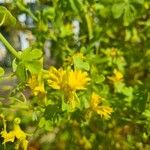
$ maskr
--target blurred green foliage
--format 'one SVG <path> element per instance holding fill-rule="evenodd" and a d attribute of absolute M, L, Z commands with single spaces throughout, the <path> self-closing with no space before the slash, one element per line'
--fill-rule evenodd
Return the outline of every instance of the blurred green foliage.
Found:
<path fill-rule="evenodd" d="M 10 127 L 12 126 L 12 121 L 16 117 L 20 117 L 22 121 L 21 125 L 23 129 L 33 135 L 28 137 L 29 143 L 29 150 L 32 146 L 46 150 L 78 150 L 82 149 L 105 150 L 109 149 L 126 150 L 131 149 L 150 150 L 150 93 L 150 46 L 149 42 L 150 38 L 150 0 L 52 0 L 39 0 L 35 2 L 33 10 L 29 5 L 20 0 L 15 0 L 11 3 L 6 5 L 10 12 L 12 12 L 14 17 L 3 7 L 0 7 L 0 25 L 7 26 L 16 30 L 26 30 L 30 31 L 36 40 L 30 42 L 30 47 L 21 52 L 18 52 L 18 58 L 13 59 L 11 77 L 15 75 L 18 84 L 12 90 L 7 97 L 1 96 L 1 112 L 5 115 Z M 59 68 L 61 67 L 67 70 L 74 69 L 86 71 L 91 79 L 90 83 L 85 91 L 76 92 L 75 100 L 80 102 L 76 109 L 70 112 L 70 106 L 65 101 L 65 95 L 64 91 L 54 89 L 49 87 L 45 82 L 44 75 L 47 74 L 47 62 L 44 56 L 45 54 L 44 48 L 46 41 L 51 41 L 50 54 L 50 65 Z M 99 95 L 102 99 L 103 104 L 109 105 L 113 108 L 113 112 L 107 121 L 94 112 L 91 117 L 86 111 L 90 108 L 89 100 L 93 91 Z M 38 95 L 34 95 L 28 87 L 26 87 L 28 80 L 32 74 L 38 74 L 38 78 L 37 82 L 44 82 L 44 85 L 46 93 Z M 9 26 L 8 20 L 13 23 L 16 17 L 23 12 L 34 20 L 32 28 L 25 24 L 23 25 L 17 21 L 16 27 Z M 73 32 L 77 27 L 73 25 L 73 21 L 79 22 L 79 33 Z M 0 67 L 0 81 L 6 79 L 3 77 L 4 71 Z M 7 149 L 13 145 L 9 144 Z"/>

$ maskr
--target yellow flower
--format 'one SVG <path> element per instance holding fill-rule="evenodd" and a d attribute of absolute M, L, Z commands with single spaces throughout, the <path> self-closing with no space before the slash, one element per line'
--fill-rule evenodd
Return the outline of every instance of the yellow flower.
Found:
<path fill-rule="evenodd" d="M 85 59 L 85 58 L 83 54 L 84 53 L 79 52 L 77 54 L 76 52 L 73 56 L 73 57 L 77 57 L 83 59 L 81 60 Z"/>
<path fill-rule="evenodd" d="M 32 91 L 33 95 L 37 96 L 39 94 L 45 94 L 44 84 L 44 80 L 43 82 L 40 76 L 41 75 L 32 75 L 29 79 L 27 83 L 27 87 L 28 85 Z"/>
<path fill-rule="evenodd" d="M 84 90 L 86 89 L 85 85 L 86 86 L 90 80 L 90 78 L 88 76 L 87 72 L 83 72 L 79 70 L 74 70 L 76 71 L 70 70 L 63 70 L 62 68 L 57 70 L 57 69 L 53 67 L 52 66 L 46 76 L 48 84 L 48 85 L 54 89 L 60 90 L 64 91 L 65 101 L 70 106 L 70 110 L 73 111 L 79 104 L 78 97 L 77 99 L 76 92 L 78 90 Z"/>
<path fill-rule="evenodd" d="M 68 72 L 68 83 L 67 84 L 69 88 L 73 91 L 80 90 L 82 90 L 87 89 L 85 87 L 90 80 L 90 78 L 88 76 L 87 72 L 81 72 L 80 70 L 76 70 L 74 71 L 72 70 Z"/>
<path fill-rule="evenodd" d="M 37 79 L 36 75 L 32 75 L 29 79 L 27 84 L 31 89 L 32 91 L 37 85 Z"/>
<path fill-rule="evenodd" d="M 8 132 L 4 130 L 5 131 L 1 131 L 1 135 L 4 139 L 3 144 L 7 143 L 8 142 L 14 142 L 15 138 L 15 135 L 14 131 L 12 131 Z"/>
<path fill-rule="evenodd" d="M 85 87 L 88 83 L 90 81 L 90 77 L 89 79 L 87 72 L 82 72 L 79 70 L 74 70 L 76 71 L 70 70 L 66 70 L 68 71 L 61 69 L 57 69 L 59 70 L 55 69 L 57 68 L 51 67 L 49 71 L 48 79 L 47 81 L 49 86 L 50 86 L 54 89 L 61 89 L 65 91 L 71 91 L 82 90 L 86 89 Z"/>
<path fill-rule="evenodd" d="M 25 139 L 26 139 L 26 134 L 23 132 L 18 124 L 15 124 L 14 126 L 14 130 L 16 138 L 20 140 L 21 141 Z"/>
<path fill-rule="evenodd" d="M 33 94 L 36 96 L 41 93 L 45 94 L 44 83 L 42 83 L 40 84 L 33 89 Z"/>
<path fill-rule="evenodd" d="M 94 111 L 102 117 L 106 119 L 108 119 L 113 111 L 111 107 L 107 106 L 99 105 L 103 102 L 101 100 L 102 98 L 94 92 L 93 92 L 91 97 L 91 101 L 90 105 L 92 110 Z"/>
<path fill-rule="evenodd" d="M 95 110 L 97 113 L 98 114 L 102 117 L 106 119 L 110 118 L 110 116 L 113 111 L 111 107 L 107 106 L 98 106 Z"/>
<path fill-rule="evenodd" d="M 110 77 L 107 77 L 114 82 L 114 83 L 120 81 L 122 81 L 123 77 L 123 74 L 119 71 L 115 69 L 114 72 L 113 70 L 114 75 Z"/>
<path fill-rule="evenodd" d="M 57 70 L 56 68 L 52 67 L 49 69 L 48 76 L 48 80 L 47 81 L 49 86 L 50 86 L 54 89 L 60 89 L 64 88 L 65 77 L 66 71 L 62 70 L 64 69 L 59 69 Z"/>
<path fill-rule="evenodd" d="M 6 119 L 5 121 L 4 116 L 2 113 L 0 116 L 3 122 L 4 127 L 3 131 L 0 132 L 2 133 L 0 133 L 3 138 L 4 138 L 3 144 L 5 144 L 7 142 L 14 142 L 15 138 L 14 133 L 14 131 L 7 132 L 6 129 Z"/>
<path fill-rule="evenodd" d="M 92 108 L 94 108 L 98 106 L 101 102 L 100 100 L 100 96 L 98 95 L 94 92 L 93 91 L 91 98 L 91 104 L 90 104 Z"/>
<path fill-rule="evenodd" d="M 6 120 L 4 118 L 3 116 L 2 120 L 3 119 L 4 130 L 2 132 L 1 130 L 1 135 L 4 139 L 3 144 L 7 143 L 8 142 L 14 142 L 15 138 L 16 139 L 18 140 L 18 144 L 16 146 L 18 150 L 21 143 L 22 148 L 25 150 L 27 150 L 28 141 L 26 139 L 26 133 L 23 131 L 22 130 L 19 125 L 20 121 L 19 117 L 18 119 L 17 117 L 14 121 L 14 129 L 12 131 L 8 132 L 7 133 L 6 126 Z"/>
<path fill-rule="evenodd" d="M 14 124 L 14 128 L 15 136 L 18 140 L 19 142 L 18 148 L 20 144 L 21 144 L 24 150 L 27 150 L 28 142 L 26 139 L 26 133 L 23 131 L 22 130 L 18 124 Z"/>

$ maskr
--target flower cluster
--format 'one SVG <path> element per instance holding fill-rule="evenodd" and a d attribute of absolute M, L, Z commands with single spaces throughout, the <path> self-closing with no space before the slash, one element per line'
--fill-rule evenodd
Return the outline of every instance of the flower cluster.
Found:
<path fill-rule="evenodd" d="M 110 118 L 110 115 L 113 111 L 111 107 L 102 105 L 102 99 L 101 101 L 102 98 L 94 92 L 93 91 L 91 98 L 90 104 L 91 110 L 95 112 L 102 117 L 106 119 Z"/>
<path fill-rule="evenodd" d="M 89 84 L 90 80 L 90 79 L 87 72 L 84 72 L 80 70 L 65 70 L 61 68 L 59 69 L 54 68 L 56 67 L 50 67 L 50 69 L 49 70 L 45 72 L 44 76 L 39 74 L 40 75 L 32 75 L 27 84 L 31 89 L 34 95 L 36 96 L 42 93 L 46 93 L 44 86 L 44 80 L 46 80 L 49 87 L 56 90 L 60 90 L 64 92 L 64 96 L 65 100 L 69 105 L 71 111 L 72 110 L 73 111 L 79 104 L 80 103 L 77 95 L 76 92 L 80 90 L 86 90 L 86 86 Z M 105 119 L 108 119 L 113 110 L 108 106 L 100 105 L 101 102 L 102 104 L 101 98 L 100 96 L 93 92 L 91 96 L 90 107 L 91 112 L 95 112 Z M 112 77 L 110 77 L 110 80 L 117 81 L 121 80 L 123 76 L 122 75 L 120 72 L 116 71 L 113 73 L 116 74 Z"/>

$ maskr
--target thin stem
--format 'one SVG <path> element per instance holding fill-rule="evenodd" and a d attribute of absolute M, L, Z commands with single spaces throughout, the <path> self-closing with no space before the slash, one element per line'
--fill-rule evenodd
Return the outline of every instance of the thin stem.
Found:
<path fill-rule="evenodd" d="M 18 59 L 20 59 L 20 57 L 18 53 L 10 44 L 0 32 L 0 41 L 2 41 L 9 51 L 11 53 Z"/>
<path fill-rule="evenodd" d="M 33 20 L 37 22 L 38 20 L 35 16 L 30 10 L 26 10 L 26 11 L 30 16 Z"/>
<path fill-rule="evenodd" d="M 16 1 L 16 3 L 20 10 L 29 14 L 31 18 L 35 21 L 39 21 L 38 20 L 34 14 L 32 13 L 30 9 L 26 8 L 25 4 L 22 4 L 18 1 Z"/>
<path fill-rule="evenodd" d="M 22 92 L 20 93 L 23 98 L 24 102 L 28 102 L 27 101 L 25 96 Z"/>

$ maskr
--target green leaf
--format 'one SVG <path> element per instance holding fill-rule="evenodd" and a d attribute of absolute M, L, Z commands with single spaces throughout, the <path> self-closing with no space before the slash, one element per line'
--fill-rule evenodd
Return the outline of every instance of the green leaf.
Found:
<path fill-rule="evenodd" d="M 122 93 L 123 87 L 124 89 L 125 84 L 121 82 L 117 82 L 114 84 L 115 88 L 115 92 L 120 93 Z"/>
<path fill-rule="evenodd" d="M 69 0 L 69 2 L 73 11 L 76 11 L 74 12 L 79 13 L 79 11 L 76 5 L 74 0 Z"/>
<path fill-rule="evenodd" d="M 56 105 L 48 105 L 45 110 L 44 115 L 45 119 L 48 120 L 57 121 L 59 118 L 61 114 L 62 116 L 62 112 L 59 106 L 55 104 Z"/>
<path fill-rule="evenodd" d="M 34 112 L 32 114 L 32 119 L 33 121 L 37 121 L 38 117 L 37 119 L 37 114 L 38 113 Z"/>
<path fill-rule="evenodd" d="M 42 117 L 39 122 L 38 126 L 41 128 L 44 128 L 45 130 L 50 131 L 52 129 L 52 125 L 50 124 L 52 124 L 50 120 L 47 120 L 43 117 Z"/>
<path fill-rule="evenodd" d="M 38 60 L 33 60 L 35 61 L 30 61 L 25 63 L 25 67 L 32 73 L 38 73 L 42 68 L 42 63 Z"/>
<path fill-rule="evenodd" d="M 21 53 L 21 57 L 20 55 L 22 61 L 26 61 L 31 59 L 28 59 L 30 51 L 31 51 L 31 48 L 26 48 L 28 49 L 24 49 Z"/>
<path fill-rule="evenodd" d="M 28 48 L 24 50 L 21 55 L 21 61 L 22 63 L 26 68 L 28 70 L 32 73 L 38 73 L 42 68 L 42 64 L 40 60 L 38 59 L 40 59 L 42 55 L 42 51 L 38 49 L 35 49 L 31 50 L 31 48 Z"/>
<path fill-rule="evenodd" d="M 142 114 L 145 118 L 146 116 L 146 119 L 150 121 L 150 110 L 148 109 L 146 109 Z"/>
<path fill-rule="evenodd" d="M 0 26 L 14 26 L 16 24 L 16 20 L 12 15 L 5 7 L 1 6 L 0 7 Z"/>
<path fill-rule="evenodd" d="M 44 117 L 42 117 L 39 122 L 39 125 L 37 125 L 41 128 L 44 126 L 46 121 Z"/>
<path fill-rule="evenodd" d="M 33 50 L 30 48 L 25 49 L 22 53 L 21 56 L 22 61 L 30 61 L 38 59 L 40 59 L 42 55 L 42 51 L 38 49 L 33 49 Z"/>
<path fill-rule="evenodd" d="M 132 31 L 133 35 L 131 39 L 132 42 L 135 43 L 139 43 L 141 41 L 140 38 L 138 31 L 136 28 L 133 28 Z"/>
<path fill-rule="evenodd" d="M 104 5 L 97 3 L 96 2 L 93 6 L 93 8 L 97 11 L 102 10 L 100 9 L 104 9 Z"/>
<path fill-rule="evenodd" d="M 134 95 L 134 99 L 132 103 L 132 104 L 134 108 L 135 109 L 140 110 L 138 111 L 143 112 L 144 111 L 149 100 L 148 93 L 148 91 L 145 87 L 145 85 L 140 85 L 139 87 L 135 89 L 133 95 Z"/>
<path fill-rule="evenodd" d="M 128 29 L 126 29 L 125 32 L 125 41 L 129 41 L 131 37 L 131 31 Z"/>
<path fill-rule="evenodd" d="M 122 93 L 126 96 L 125 100 L 129 106 L 130 106 L 133 99 L 133 88 L 131 87 L 125 87 L 122 89 Z"/>
<path fill-rule="evenodd" d="M 24 64 L 21 63 L 23 62 L 20 63 L 17 65 L 16 74 L 17 75 L 19 80 L 22 82 L 26 81 L 27 75 L 27 74 Z"/>
<path fill-rule="evenodd" d="M 61 108 L 62 106 L 62 111 L 67 111 L 68 110 L 68 106 L 64 101 L 63 99 L 62 101 L 62 105 Z"/>
<path fill-rule="evenodd" d="M 94 80 L 96 84 L 101 84 L 105 79 L 106 78 L 102 75 L 98 75 L 98 74 L 94 76 Z"/>
<path fill-rule="evenodd" d="M 80 109 L 89 108 L 90 105 L 88 99 L 88 98 L 84 95 L 80 97 Z"/>
<path fill-rule="evenodd" d="M 63 38 L 69 36 L 71 36 L 73 33 L 73 29 L 71 24 L 65 24 L 67 25 L 62 25 L 60 29 L 60 37 Z"/>
<path fill-rule="evenodd" d="M 0 69 L 0 77 L 4 75 L 4 73 L 5 73 L 3 68 L 1 66 Z"/>
<path fill-rule="evenodd" d="M 52 130 L 52 124 L 50 120 L 46 120 L 45 125 L 45 130 L 50 131 Z"/>
<path fill-rule="evenodd" d="M 115 4 L 112 6 L 112 10 L 113 16 L 115 19 L 120 18 L 124 11 L 124 8 L 125 4 L 123 3 L 118 3 L 120 4 Z"/>
<path fill-rule="evenodd" d="M 55 8 L 53 7 L 47 7 L 49 8 L 45 8 L 43 11 L 43 15 L 45 19 L 46 18 L 50 20 L 53 20 L 55 16 Z"/>
<path fill-rule="evenodd" d="M 128 26 L 135 18 L 136 12 L 135 8 L 131 5 L 127 4 L 129 5 L 126 5 L 124 9 L 125 9 L 124 14 L 124 26 Z"/>
<path fill-rule="evenodd" d="M 85 62 L 83 62 L 82 58 L 78 57 L 79 56 L 75 56 L 73 57 L 74 67 L 77 69 L 83 69 L 87 71 L 90 69 L 89 63 Z"/>
<path fill-rule="evenodd" d="M 32 59 L 37 59 L 41 58 L 42 54 L 42 51 L 38 49 L 33 49 L 30 53 L 29 59 L 34 60 Z"/>

